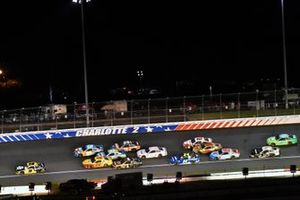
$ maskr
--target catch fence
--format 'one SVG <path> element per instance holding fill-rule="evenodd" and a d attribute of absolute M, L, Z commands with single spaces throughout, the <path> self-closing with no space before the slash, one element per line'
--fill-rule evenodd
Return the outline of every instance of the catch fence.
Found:
<path fill-rule="evenodd" d="M 256 90 L 255 92 L 251 92 L 224 94 L 219 94 L 195 96 L 171 97 L 151 99 L 141 99 L 98 102 L 93 102 L 88 105 L 75 103 L 66 105 L 60 104 L 10 110 L 4 110 L 0 111 L 1 121 L 1 133 L 44 130 L 74 128 L 87 127 L 87 122 L 86 109 L 89 109 L 89 127 L 110 126 L 133 124 L 143 124 L 173 122 L 201 120 L 235 118 L 289 115 L 300 114 L 299 98 L 300 90 L 289 90 L 288 101 L 288 105 L 286 105 L 284 90 L 262 91 Z"/>

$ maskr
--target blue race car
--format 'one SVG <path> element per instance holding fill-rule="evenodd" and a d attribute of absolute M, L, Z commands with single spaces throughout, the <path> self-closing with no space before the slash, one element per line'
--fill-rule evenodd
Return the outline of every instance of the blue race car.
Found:
<path fill-rule="evenodd" d="M 197 154 L 184 153 L 182 156 L 172 156 L 170 160 L 170 164 L 177 165 L 194 164 L 200 163 L 200 156 Z"/>

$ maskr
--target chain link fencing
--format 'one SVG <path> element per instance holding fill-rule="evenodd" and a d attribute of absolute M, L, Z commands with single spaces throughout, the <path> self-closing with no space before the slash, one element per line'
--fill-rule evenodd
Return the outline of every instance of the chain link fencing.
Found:
<path fill-rule="evenodd" d="M 99 102 L 93 102 L 88 105 L 75 103 L 71 104 L 55 104 L 51 105 L 11 110 L 4 110 L 0 111 L 1 123 L 1 133 L 48 130 L 55 129 L 78 128 L 87 127 L 86 118 L 86 109 L 89 109 L 89 127 L 109 126 L 139 124 L 162 123 L 185 121 L 217 119 L 254 117 L 287 115 L 295 115 L 300 113 L 299 99 L 300 89 L 289 90 L 288 101 L 288 109 L 286 109 L 285 100 L 285 90 L 261 91 L 257 90 L 253 92 L 222 94 L 216 94 L 196 96 L 172 97 L 149 99 L 141 99 Z"/>

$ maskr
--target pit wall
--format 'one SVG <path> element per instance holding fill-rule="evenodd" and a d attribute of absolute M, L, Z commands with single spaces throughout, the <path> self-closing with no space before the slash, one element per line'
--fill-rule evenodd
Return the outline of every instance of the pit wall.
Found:
<path fill-rule="evenodd" d="M 210 120 L 200 121 L 177 122 L 167 123 L 148 124 L 130 125 L 117 126 L 97 127 L 82 128 L 72 129 L 54 130 L 31 132 L 18 132 L 14 133 L 0 134 L 0 143 L 41 140 L 58 139 L 71 138 L 76 137 L 99 136 L 111 135 L 132 134 L 162 133 L 181 131 L 203 130 L 212 129 L 237 128 L 246 127 L 271 126 L 277 125 L 298 124 L 300 123 L 300 115 L 288 115 L 286 116 L 277 116 L 265 117 L 249 118 L 227 119 Z"/>

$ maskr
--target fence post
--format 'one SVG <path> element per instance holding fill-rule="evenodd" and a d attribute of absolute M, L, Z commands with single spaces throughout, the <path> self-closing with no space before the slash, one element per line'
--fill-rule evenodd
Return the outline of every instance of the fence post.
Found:
<path fill-rule="evenodd" d="M 184 117 L 184 121 L 186 121 L 186 96 L 184 96 L 183 99 L 183 111 Z"/>
<path fill-rule="evenodd" d="M 115 125 L 116 115 L 115 109 L 113 109 L 113 125 Z"/>
<path fill-rule="evenodd" d="M 56 129 L 58 129 L 58 116 L 55 116 L 55 119 Z"/>
<path fill-rule="evenodd" d="M 74 105 L 73 110 L 74 108 L 73 113 L 73 125 L 75 129 L 76 127 L 76 108 L 77 102 L 74 102 Z"/>
<path fill-rule="evenodd" d="M 19 132 L 23 131 L 22 130 L 22 112 L 24 109 L 24 107 L 20 109 L 20 113 L 19 122 Z"/>
<path fill-rule="evenodd" d="M 113 114 L 114 116 L 113 111 L 112 109 L 111 111 L 109 111 L 110 118 L 111 124 L 112 127 L 113 125 Z M 113 105 L 113 101 L 111 99 L 110 104 Z"/>
<path fill-rule="evenodd" d="M 168 121 L 168 97 L 166 97 L 165 112 L 166 110 L 166 124 Z"/>
<path fill-rule="evenodd" d="M 204 95 L 202 95 L 202 120 L 204 120 Z"/>
<path fill-rule="evenodd" d="M 276 97 L 277 93 L 276 88 L 275 86 L 274 93 L 274 104 L 273 104 L 275 111 L 275 116 L 277 116 L 277 95 Z"/>
<path fill-rule="evenodd" d="M 3 128 L 4 122 L 4 114 L 5 110 L 2 111 L 1 122 L 1 131 L 2 135 L 4 131 L 4 126 Z"/>
<path fill-rule="evenodd" d="M 91 112 L 92 116 L 92 125 L 90 126 L 94 127 L 94 121 L 95 111 L 94 106 L 95 102 L 92 102 L 92 108 Z"/>
<path fill-rule="evenodd" d="M 150 124 L 150 101 L 151 99 L 149 97 L 148 102 L 148 124 Z"/>
<path fill-rule="evenodd" d="M 240 118 L 240 109 L 241 105 L 240 100 L 240 92 L 238 92 L 238 100 L 237 104 L 238 112 L 238 118 Z"/>
<path fill-rule="evenodd" d="M 220 119 L 222 119 L 222 94 L 220 92 Z"/>
<path fill-rule="evenodd" d="M 38 123 L 37 130 L 40 131 L 40 120 L 41 114 L 42 106 L 39 106 L 38 113 Z"/>
<path fill-rule="evenodd" d="M 260 107 L 260 102 L 259 104 L 258 95 L 259 91 L 260 90 L 256 89 L 256 117 L 258 117 L 258 111 Z"/>
<path fill-rule="evenodd" d="M 130 111 L 130 120 L 132 125 L 133 123 L 133 100 L 132 98 L 131 103 L 130 108 L 131 106 Z"/>

